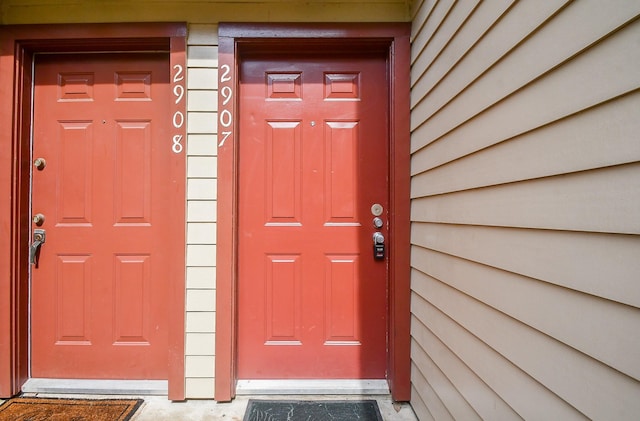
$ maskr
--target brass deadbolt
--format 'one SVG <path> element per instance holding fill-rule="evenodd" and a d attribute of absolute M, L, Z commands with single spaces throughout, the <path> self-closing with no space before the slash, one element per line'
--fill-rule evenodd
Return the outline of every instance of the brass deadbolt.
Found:
<path fill-rule="evenodd" d="M 42 171 L 46 166 L 46 162 L 44 158 L 36 158 L 34 162 L 34 166 L 35 166 L 37 170 Z"/>
<path fill-rule="evenodd" d="M 34 215 L 32 219 L 33 223 L 34 223 L 38 226 L 42 226 L 43 225 L 45 221 L 45 217 L 43 214 L 39 213 L 35 215 Z"/>

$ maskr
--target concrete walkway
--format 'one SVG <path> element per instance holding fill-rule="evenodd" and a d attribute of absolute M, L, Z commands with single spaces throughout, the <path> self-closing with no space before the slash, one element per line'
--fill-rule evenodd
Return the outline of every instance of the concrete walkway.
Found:
<path fill-rule="evenodd" d="M 384 421 L 418 421 L 408 403 L 393 403 L 388 395 L 382 396 L 373 396 L 369 395 L 363 396 L 308 395 L 298 396 L 268 395 L 270 396 L 240 396 L 229 403 L 220 403 L 210 400 L 191 400 L 183 402 L 173 402 L 162 396 L 143 396 L 144 402 L 142 406 L 132 418 L 131 421 L 178 421 L 182 420 L 195 421 L 242 421 L 249 398 L 260 399 L 293 400 L 343 400 L 376 399 Z M 22 396 L 29 397 L 87 398 L 99 399 L 116 398 L 132 398 L 131 396 L 61 395 L 26 393 Z M 4 401 L 0 400 L 0 404 Z"/>

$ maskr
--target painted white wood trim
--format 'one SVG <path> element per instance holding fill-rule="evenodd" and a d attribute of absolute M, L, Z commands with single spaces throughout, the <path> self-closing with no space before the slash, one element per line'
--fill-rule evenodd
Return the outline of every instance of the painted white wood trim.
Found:
<path fill-rule="evenodd" d="M 373 380 L 345 379 L 313 380 L 237 380 L 236 395 L 267 395 L 274 394 L 291 395 L 310 394 L 349 395 L 353 394 L 364 395 L 384 395 L 389 394 L 389 388 L 386 380 Z"/>
<path fill-rule="evenodd" d="M 164 380 L 104 380 L 82 379 L 63 379 L 31 378 L 23 385 L 22 390 L 25 393 L 79 394 L 116 395 L 157 395 L 166 396 L 168 393 L 168 381 Z"/>

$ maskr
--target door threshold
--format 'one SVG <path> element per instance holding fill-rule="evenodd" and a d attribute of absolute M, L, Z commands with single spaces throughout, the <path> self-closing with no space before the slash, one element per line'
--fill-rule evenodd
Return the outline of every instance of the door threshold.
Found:
<path fill-rule="evenodd" d="M 307 380 L 308 379 L 293 380 L 289 379 L 281 380 L 238 380 L 236 386 L 236 395 L 301 395 L 305 394 L 316 395 L 326 394 L 327 395 L 386 395 L 390 393 L 387 381 L 383 379 L 379 380 L 341 379 L 317 380 L 313 379 Z"/>
<path fill-rule="evenodd" d="M 22 387 L 22 392 L 27 393 L 75 394 L 100 395 L 159 395 L 166 396 L 168 393 L 168 380 L 104 380 L 82 379 L 64 379 L 30 378 Z"/>

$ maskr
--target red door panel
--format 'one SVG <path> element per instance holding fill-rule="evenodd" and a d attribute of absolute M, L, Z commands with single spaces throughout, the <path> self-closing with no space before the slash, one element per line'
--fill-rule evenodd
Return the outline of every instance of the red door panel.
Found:
<path fill-rule="evenodd" d="M 35 74 L 33 158 L 44 158 L 47 166 L 33 172 L 32 213 L 44 215 L 44 223 L 39 228 L 46 230 L 46 241 L 40 251 L 39 265 L 32 270 L 32 376 L 51 378 L 167 379 L 167 289 L 168 233 L 167 194 L 169 187 L 166 169 L 171 150 L 162 140 L 168 138 L 170 119 L 168 108 L 170 99 L 168 54 L 85 54 L 40 56 L 36 59 Z"/>
<path fill-rule="evenodd" d="M 388 100 L 385 59 L 357 54 L 348 58 L 313 57 L 247 58 L 241 63 L 240 76 L 239 206 L 238 355 L 238 377 L 246 379 L 271 378 L 384 378 L 386 373 L 387 321 L 387 260 L 374 260 L 372 236 L 375 230 L 387 235 L 388 184 Z M 382 205 L 385 226 L 378 230 L 373 226 L 372 204 Z"/>

